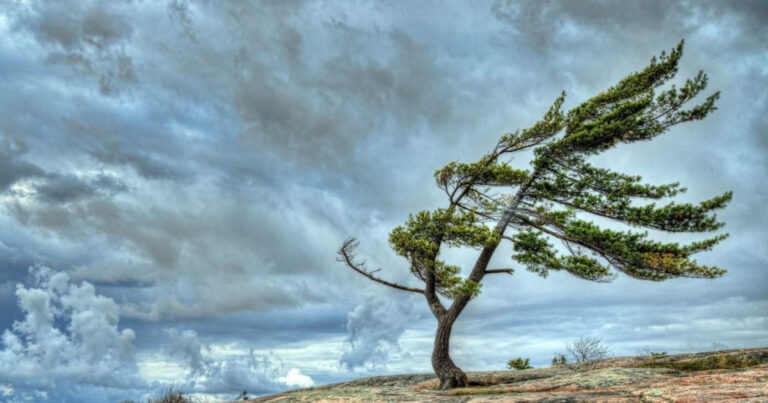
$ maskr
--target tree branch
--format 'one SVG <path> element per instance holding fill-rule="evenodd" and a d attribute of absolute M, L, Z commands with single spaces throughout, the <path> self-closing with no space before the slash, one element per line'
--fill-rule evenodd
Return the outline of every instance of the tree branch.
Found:
<path fill-rule="evenodd" d="M 497 269 L 487 270 L 486 269 L 485 274 L 506 273 L 513 275 L 514 273 L 514 269 L 509 268 L 507 269 Z"/>
<path fill-rule="evenodd" d="M 336 259 L 341 262 L 346 263 L 348 267 L 368 278 L 374 281 L 388 286 L 394 288 L 405 291 L 409 291 L 421 294 L 424 294 L 424 290 L 416 288 L 404 286 L 399 284 L 387 281 L 373 275 L 379 270 L 370 271 L 366 269 L 364 262 L 356 261 L 354 251 L 358 244 L 357 240 L 354 238 L 347 238 L 337 253 L 342 257 Z"/>
<path fill-rule="evenodd" d="M 576 239 L 569 238 L 564 234 L 549 229 L 542 225 L 537 224 L 523 216 L 517 216 L 522 219 L 529 225 L 555 238 L 567 243 L 573 243 L 586 248 L 597 253 L 599 255 L 611 266 L 621 271 L 626 272 L 623 268 L 624 264 L 607 252 L 595 246 Z M 570 251 L 570 246 L 568 248 Z"/>

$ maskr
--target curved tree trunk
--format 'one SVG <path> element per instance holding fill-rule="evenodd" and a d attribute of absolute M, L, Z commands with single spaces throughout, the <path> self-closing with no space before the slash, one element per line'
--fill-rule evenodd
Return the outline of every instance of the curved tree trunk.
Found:
<path fill-rule="evenodd" d="M 459 387 L 466 387 L 468 384 L 466 374 L 454 364 L 449 354 L 449 343 L 453 324 L 456 318 L 449 315 L 444 315 L 438 319 L 438 324 L 435 338 L 434 347 L 431 360 L 433 368 L 440 381 L 440 389 L 449 389 Z"/>

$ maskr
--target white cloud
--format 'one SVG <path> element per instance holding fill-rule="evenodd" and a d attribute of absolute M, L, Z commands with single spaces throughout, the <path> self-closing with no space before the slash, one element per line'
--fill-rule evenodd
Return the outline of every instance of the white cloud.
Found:
<path fill-rule="evenodd" d="M 341 364 L 350 370 L 361 367 L 375 367 L 384 365 L 392 352 L 400 352 L 399 339 L 405 331 L 407 325 L 416 319 L 413 309 L 413 300 L 408 296 L 400 295 L 400 299 L 386 290 L 380 289 L 373 291 L 369 289 L 362 303 L 348 313 L 347 328 L 348 334 L 344 344 L 344 351 L 340 360 Z"/>
<path fill-rule="evenodd" d="M 196 331 L 190 330 L 166 329 L 166 334 L 169 340 L 165 351 L 171 356 L 182 360 L 188 370 L 185 383 L 176 384 L 182 389 L 199 393 L 219 395 L 235 394 L 246 389 L 250 395 L 255 395 L 275 392 L 293 387 L 306 387 L 314 384 L 312 378 L 304 374 L 297 368 L 291 368 L 286 372 L 282 360 L 273 353 L 260 355 L 251 350 L 244 350 L 236 348 L 213 348 L 200 340 Z"/>
<path fill-rule="evenodd" d="M 81 389 L 93 388 L 96 398 L 111 394 L 110 390 L 139 388 L 143 384 L 136 376 L 135 363 L 133 356 L 134 330 L 118 328 L 119 308 L 112 299 L 96 294 L 94 286 L 86 281 L 79 284 L 72 283 L 66 273 L 56 272 L 42 265 L 30 268 L 32 283 L 28 288 L 18 283 L 15 294 L 24 317 L 3 332 L 0 353 L 0 382 L 11 384 L 8 388 L 2 388 L 3 395 L 9 397 L 9 401 L 46 394 L 52 399 L 59 399 L 71 393 L 74 384 Z M 97 401 L 86 395 L 83 401 Z"/>
<path fill-rule="evenodd" d="M 301 387 L 301 388 L 313 386 L 314 382 L 311 377 L 301 373 L 301 370 L 297 368 L 291 368 L 285 376 L 279 378 L 279 381 L 289 386 Z"/>

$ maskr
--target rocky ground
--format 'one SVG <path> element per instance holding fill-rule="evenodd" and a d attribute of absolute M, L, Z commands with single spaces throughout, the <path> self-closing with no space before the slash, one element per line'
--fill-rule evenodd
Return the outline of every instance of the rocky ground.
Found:
<path fill-rule="evenodd" d="M 763 348 L 676 355 L 614 358 L 591 363 L 513 371 L 469 373 L 470 387 L 444 391 L 436 390 L 437 381 L 432 374 L 401 375 L 366 378 L 348 382 L 292 391 L 279 394 L 250 399 L 249 402 L 489 402 L 577 402 L 590 401 L 613 402 L 666 402 L 670 401 L 685 402 L 711 401 L 768 402 L 768 348 Z"/>

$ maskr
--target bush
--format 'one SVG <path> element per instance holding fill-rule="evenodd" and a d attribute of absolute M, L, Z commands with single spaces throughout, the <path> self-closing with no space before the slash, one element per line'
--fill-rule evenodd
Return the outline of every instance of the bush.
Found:
<path fill-rule="evenodd" d="M 657 352 L 652 350 L 650 347 L 645 346 L 637 350 L 637 355 L 645 360 L 646 366 L 652 366 L 657 358 L 664 358 L 668 356 L 666 351 Z"/>
<path fill-rule="evenodd" d="M 531 369 L 532 367 L 529 363 L 530 359 L 528 358 L 522 359 L 524 358 L 519 357 L 518 358 L 512 359 L 507 362 L 507 367 L 508 369 L 519 370 Z"/>
<path fill-rule="evenodd" d="M 556 354 L 554 358 L 552 360 L 552 366 L 565 366 L 567 363 L 567 359 L 565 355 L 563 354 Z"/>
<path fill-rule="evenodd" d="M 184 392 L 178 389 L 171 385 L 159 397 L 151 398 L 147 399 L 147 403 L 195 403 L 198 401 L 189 396 L 184 394 Z M 134 400 L 123 400 L 119 403 L 138 403 Z"/>
<path fill-rule="evenodd" d="M 162 396 L 157 398 L 150 398 L 147 403 L 195 403 L 195 400 L 189 396 L 184 394 L 183 391 L 177 389 L 172 386 L 170 386 Z"/>
<path fill-rule="evenodd" d="M 667 356 L 667 352 L 665 351 L 658 352 L 654 351 L 648 346 L 643 346 L 637 350 L 637 355 L 641 357 L 650 358 L 648 359 L 663 357 Z"/>
<path fill-rule="evenodd" d="M 582 362 L 602 359 L 607 358 L 610 352 L 610 347 L 604 344 L 600 338 L 594 337 L 581 337 L 570 344 L 566 344 L 566 349 L 575 362 Z"/>

